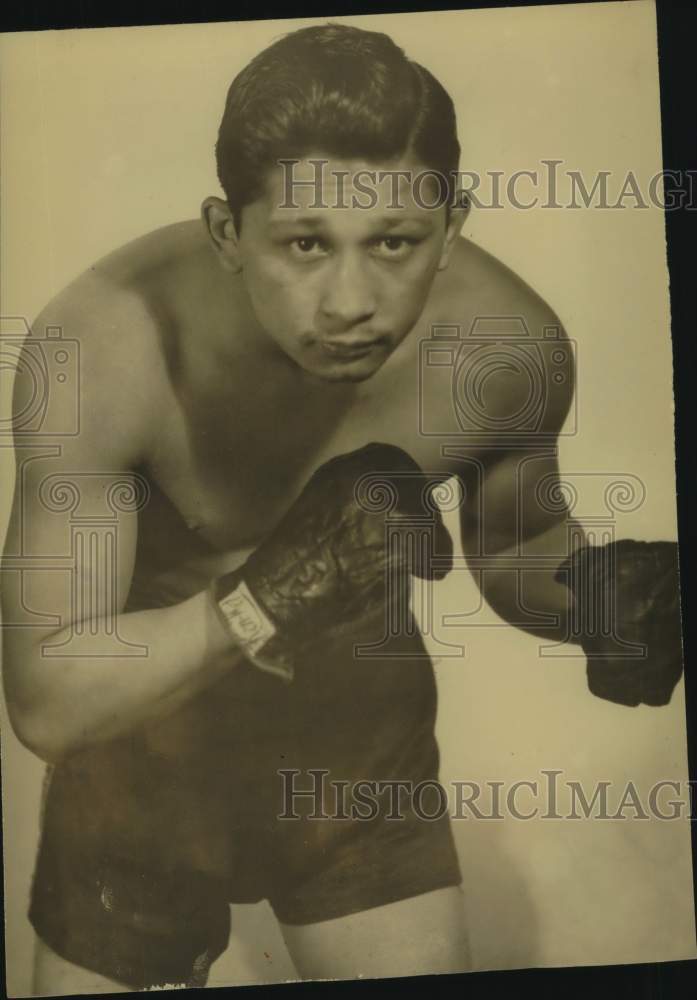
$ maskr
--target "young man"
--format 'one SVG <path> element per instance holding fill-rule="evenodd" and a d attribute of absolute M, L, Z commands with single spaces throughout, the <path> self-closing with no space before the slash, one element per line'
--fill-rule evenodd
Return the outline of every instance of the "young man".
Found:
<path fill-rule="evenodd" d="M 224 198 L 206 198 L 200 221 L 174 225 L 128 245 L 94 266 L 45 308 L 34 328 L 59 327 L 80 344 L 80 432 L 18 467 L 17 494 L 8 535 L 8 553 L 63 553 L 76 509 L 85 528 L 72 548 L 72 573 L 7 573 L 4 618 L 15 624 L 37 607 L 55 624 L 6 630 L 5 684 L 12 721 L 21 740 L 51 765 L 30 915 L 39 938 L 36 992 L 110 990 L 202 982 L 229 938 L 229 903 L 269 898 L 300 976 L 307 978 L 405 975 L 468 968 L 459 868 L 447 815 L 429 823 L 410 811 L 390 821 L 388 807 L 314 820 L 315 799 L 293 798 L 300 818 L 278 818 L 286 809 L 279 773 L 322 772 L 351 791 L 360 781 L 415 784 L 437 779 L 435 676 L 405 604 L 410 574 L 441 578 L 449 567 L 450 543 L 428 488 L 455 475 L 463 483 L 462 542 L 484 596 L 501 616 L 550 640 L 574 638 L 591 653 L 607 652 L 582 599 L 573 604 L 568 585 L 592 578 L 603 601 L 617 575 L 631 580 L 637 599 L 619 604 L 632 636 L 660 635 L 659 650 L 627 675 L 606 658 L 588 665 L 592 692 L 628 704 L 666 702 L 677 682 L 674 547 L 626 548 L 598 561 L 558 496 L 555 440 L 570 406 L 573 373 L 560 322 L 548 306 L 505 266 L 458 235 L 467 209 L 452 180 L 460 158 L 452 102 L 438 82 L 382 34 L 330 25 L 296 31 L 260 54 L 231 85 L 216 152 Z M 421 343 L 437 330 L 474 331 L 452 394 L 422 377 Z M 95 540 L 106 506 L 117 519 L 109 564 Z M 527 350 L 531 342 L 543 393 L 531 399 Z M 28 404 L 18 376 L 14 403 L 18 426 Z M 444 435 L 424 433 L 423 416 Z"/>

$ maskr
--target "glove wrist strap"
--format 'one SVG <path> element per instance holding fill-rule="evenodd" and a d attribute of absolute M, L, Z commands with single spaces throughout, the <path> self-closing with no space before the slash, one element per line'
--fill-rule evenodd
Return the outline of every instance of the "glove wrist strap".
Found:
<path fill-rule="evenodd" d="M 273 641 L 278 635 L 276 627 L 250 591 L 241 568 L 212 581 L 209 591 L 215 611 L 221 623 L 247 658 L 258 668 L 276 675 L 287 681 L 292 680 L 294 672 L 292 667 L 282 655 L 274 656 L 272 651 L 279 643 Z"/>

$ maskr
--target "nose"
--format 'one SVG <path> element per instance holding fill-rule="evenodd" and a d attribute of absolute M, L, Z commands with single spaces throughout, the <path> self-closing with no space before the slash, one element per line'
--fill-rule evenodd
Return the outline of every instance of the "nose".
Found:
<path fill-rule="evenodd" d="M 340 333 L 370 319 L 375 313 L 377 304 L 373 285 L 357 257 L 351 254 L 347 254 L 336 260 L 334 267 L 326 276 L 320 303 L 321 327 L 324 332 L 331 334 Z"/>

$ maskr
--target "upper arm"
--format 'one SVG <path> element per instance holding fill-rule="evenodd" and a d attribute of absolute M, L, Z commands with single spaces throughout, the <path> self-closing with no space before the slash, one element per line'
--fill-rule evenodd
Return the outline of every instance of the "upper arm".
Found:
<path fill-rule="evenodd" d="M 17 355 L 12 409 L 16 476 L 2 568 L 4 682 L 10 710 L 26 708 L 41 694 L 40 671 L 58 654 L 68 657 L 76 645 L 50 648 L 50 636 L 80 622 L 103 619 L 122 610 L 130 587 L 137 534 L 137 490 L 133 470 L 146 449 L 142 403 L 139 397 L 136 359 L 126 357 L 123 340 L 130 336 L 107 305 L 98 313 L 73 301 L 51 305 L 39 317 Z M 46 328 L 60 331 L 60 336 L 46 337 Z"/>
<path fill-rule="evenodd" d="M 570 514 L 561 484 L 556 448 L 545 448 L 538 451 L 533 449 L 509 452 L 502 456 L 484 456 L 478 463 L 477 483 L 469 492 L 469 502 L 462 506 L 462 533 L 464 552 L 468 554 L 484 556 L 514 550 L 520 555 L 535 552 L 534 540 L 551 531 L 565 529 L 569 525 Z"/>
<path fill-rule="evenodd" d="M 519 314 L 524 319 L 528 334 L 505 341 L 491 352 L 495 360 L 488 366 L 480 400 L 485 406 L 490 428 L 501 427 L 496 437 L 492 433 L 490 445 L 481 447 L 468 461 L 467 483 L 470 502 L 462 506 L 462 534 L 465 551 L 487 555 L 514 548 L 522 554 L 527 543 L 568 523 L 569 515 L 559 477 L 558 439 L 572 406 L 575 375 L 573 346 L 556 316 L 535 296 L 527 306 L 519 306 Z"/>

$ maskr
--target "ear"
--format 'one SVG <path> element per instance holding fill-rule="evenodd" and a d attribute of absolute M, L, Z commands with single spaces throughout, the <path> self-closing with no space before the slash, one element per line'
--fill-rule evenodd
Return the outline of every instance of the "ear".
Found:
<path fill-rule="evenodd" d="M 450 211 L 443 249 L 437 270 L 443 270 L 447 267 L 454 244 L 470 211 L 470 198 L 464 190 L 458 190 L 453 201 L 453 206 Z"/>
<path fill-rule="evenodd" d="M 220 198 L 211 196 L 205 199 L 201 207 L 201 217 L 221 266 L 226 270 L 237 273 L 242 270 L 239 249 L 239 238 L 231 212 L 227 202 Z"/>

